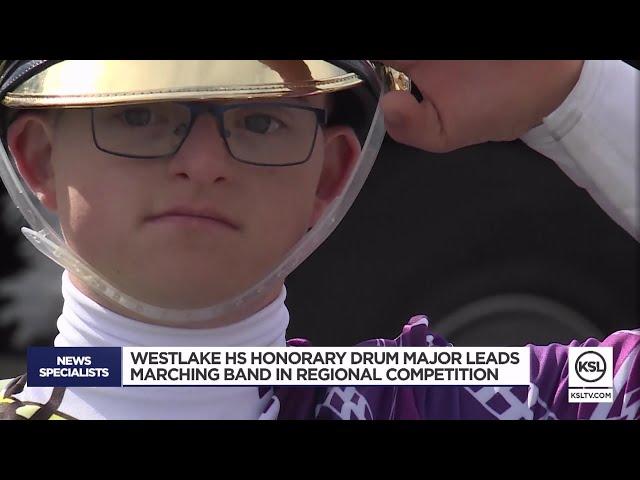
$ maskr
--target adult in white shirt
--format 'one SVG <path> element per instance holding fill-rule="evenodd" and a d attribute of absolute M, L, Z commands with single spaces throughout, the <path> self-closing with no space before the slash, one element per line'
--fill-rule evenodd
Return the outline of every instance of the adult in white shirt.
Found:
<path fill-rule="evenodd" d="M 520 138 L 530 147 L 553 160 L 578 185 L 587 189 L 596 202 L 620 225 L 638 241 L 640 237 L 638 214 L 638 174 L 640 162 L 639 144 L 640 72 L 622 61 L 593 60 L 587 61 L 421 61 L 385 61 L 390 65 L 408 74 L 423 96 L 420 102 L 406 92 L 390 92 L 383 101 L 386 124 L 390 135 L 397 141 L 432 152 L 447 152 L 469 145 L 491 141 L 508 141 Z"/>

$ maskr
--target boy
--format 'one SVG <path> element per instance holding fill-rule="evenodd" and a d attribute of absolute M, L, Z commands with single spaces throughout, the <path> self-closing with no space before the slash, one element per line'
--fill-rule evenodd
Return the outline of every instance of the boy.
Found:
<path fill-rule="evenodd" d="M 404 77 L 364 61 L 43 62 L 23 61 L 6 66 L 1 93 L 8 126 L 3 137 L 11 154 L 2 177 L 36 231 L 24 232 L 35 245 L 67 269 L 63 277 L 64 310 L 58 322 L 57 346 L 284 346 L 287 317 L 283 279 L 332 231 L 353 201 L 376 155 L 383 133 L 376 106 L 385 91 L 407 89 Z M 603 416 L 603 408 L 593 404 L 568 404 L 562 367 L 566 359 L 566 346 L 532 347 L 532 383 L 527 387 L 499 388 L 415 387 L 250 388 L 26 388 L 26 375 L 10 381 L 4 386 L 1 415 L 8 418 L 589 418 Z M 608 417 L 629 418 L 638 415 L 640 385 L 637 356 L 640 342 L 635 332 L 617 332 L 602 343 L 614 346 L 616 401 L 605 412 Z M 447 342 L 428 331 L 426 317 L 413 317 L 396 341 L 369 341 L 360 345 L 447 346 Z M 19 192 L 32 192 L 37 200 L 30 202 Z M 51 215 L 56 219 L 54 228 L 47 228 Z M 288 345 L 305 345 L 305 341 L 291 340 Z M 19 175 L 11 176 L 13 164 Z M 22 178 L 12 189 L 12 180 Z"/>

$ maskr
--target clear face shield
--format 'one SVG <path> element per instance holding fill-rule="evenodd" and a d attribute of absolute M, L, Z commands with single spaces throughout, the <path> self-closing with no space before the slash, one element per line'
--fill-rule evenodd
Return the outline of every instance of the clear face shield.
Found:
<path fill-rule="evenodd" d="M 400 73 L 367 61 L 267 60 L 147 61 L 66 61 L 5 61 L 0 70 L 0 98 L 4 123 L 0 173 L 9 194 L 31 227 L 22 231 L 35 247 L 63 267 L 87 289 L 117 309 L 158 322 L 175 325 L 211 321 L 251 307 L 279 288 L 287 276 L 333 232 L 357 196 L 377 155 L 386 131 L 378 100 L 389 90 L 408 90 L 410 81 Z"/>

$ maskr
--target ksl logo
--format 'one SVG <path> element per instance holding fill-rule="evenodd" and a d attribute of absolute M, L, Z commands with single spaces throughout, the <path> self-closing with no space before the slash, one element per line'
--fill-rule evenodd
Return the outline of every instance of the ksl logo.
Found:
<path fill-rule="evenodd" d="M 574 387 L 612 388 L 613 384 L 613 354 L 612 347 L 569 347 L 569 388 Z"/>
<path fill-rule="evenodd" d="M 604 358 L 600 353 L 593 351 L 588 351 L 581 354 L 576 361 L 575 368 L 578 378 L 586 382 L 593 383 L 601 379 L 606 374 L 606 362 Z"/>

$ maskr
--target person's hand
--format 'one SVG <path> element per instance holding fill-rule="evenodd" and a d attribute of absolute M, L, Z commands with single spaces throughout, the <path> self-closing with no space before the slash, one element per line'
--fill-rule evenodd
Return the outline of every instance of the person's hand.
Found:
<path fill-rule="evenodd" d="M 432 152 L 446 152 L 469 145 L 491 141 L 510 141 L 518 138 L 539 124 L 565 100 L 579 79 L 583 61 L 435 61 L 416 60 L 407 61 L 385 60 L 384 63 L 407 74 L 423 96 L 423 100 L 419 102 L 408 92 L 393 91 L 385 95 L 382 102 L 388 132 L 396 141 Z"/>

